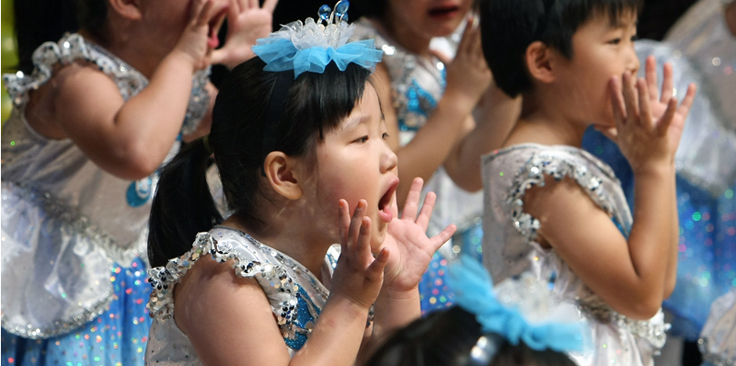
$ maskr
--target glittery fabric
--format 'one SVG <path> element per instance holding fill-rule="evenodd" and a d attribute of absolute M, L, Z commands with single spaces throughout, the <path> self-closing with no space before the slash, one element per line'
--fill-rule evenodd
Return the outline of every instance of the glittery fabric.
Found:
<path fill-rule="evenodd" d="M 2 327 L 6 332 L 33 339 L 44 339 L 74 332 L 103 313 L 115 298 L 115 286 L 109 274 L 114 262 L 126 269 L 144 257 L 150 201 L 156 186 L 156 174 L 133 182 L 117 178 L 99 168 L 69 139 L 54 140 L 45 138 L 32 129 L 24 117 L 30 93 L 48 82 L 57 68 L 75 62 L 99 69 L 117 85 L 124 100 L 131 98 L 147 85 L 147 79 L 125 62 L 77 34 L 63 36 L 59 43 L 47 42 L 37 49 L 33 56 L 35 71 L 29 75 L 20 73 L 4 75 L 5 84 L 13 101 L 13 112 L 3 127 L 2 137 Z M 178 141 L 172 145 L 169 156 L 176 152 L 179 146 Z M 131 304 L 143 309 L 145 304 Z M 119 313 L 128 309 L 117 307 Z"/>
<path fill-rule="evenodd" d="M 713 75 L 702 70 L 703 65 L 698 66 L 693 60 L 685 57 L 687 47 L 675 43 L 671 44 L 640 40 L 635 47 L 642 64 L 648 55 L 655 55 L 659 70 L 665 62 L 673 63 L 675 90 L 685 90 L 690 82 L 695 82 L 700 88 L 690 112 L 676 157 L 677 177 L 677 198 L 680 229 L 677 284 L 673 293 L 663 304 L 673 315 L 671 334 L 681 336 L 691 341 L 696 340 L 706 320 L 711 302 L 721 295 L 736 287 L 736 200 L 733 196 L 736 189 L 736 165 L 733 160 L 736 155 L 736 135 L 725 120 L 727 115 L 720 109 L 717 95 L 729 93 L 729 89 L 715 90 L 709 80 L 714 77 L 727 78 L 731 75 Z M 615 144 L 593 129 L 584 136 L 583 147 L 611 166 L 621 181 L 629 203 L 633 203 L 634 189 L 633 174 L 628 163 Z M 707 27 L 723 26 L 722 18 L 710 16 L 702 19 L 704 1 L 697 5 L 702 12 L 688 15 L 713 24 Z M 692 47 L 704 47 L 709 44 L 718 49 L 728 40 L 715 41 L 711 38 L 700 38 Z M 724 34 L 715 31 L 707 37 Z M 722 62 L 730 60 L 722 54 Z M 731 63 L 736 62 L 736 57 L 730 57 Z M 736 40 L 733 44 L 736 50 Z"/>
<path fill-rule="evenodd" d="M 572 303 L 580 309 L 580 315 L 589 323 L 595 347 L 593 365 L 653 365 L 652 355 L 665 343 L 667 326 L 663 321 L 662 311 L 648 321 L 634 321 L 616 312 L 588 287 L 582 281 L 556 253 L 553 249 L 543 249 L 536 241 L 536 235 L 540 225 L 539 221 L 524 211 L 523 196 L 530 187 L 544 185 L 545 176 L 551 176 L 556 179 L 569 178 L 576 182 L 600 208 L 610 215 L 625 236 L 631 228 L 632 219 L 627 202 L 619 183 L 611 169 L 605 164 L 583 150 L 567 146 L 546 146 L 534 144 L 522 144 L 503 149 L 481 158 L 484 184 L 484 221 L 483 258 L 484 264 L 490 271 L 495 283 L 529 273 L 544 281 L 549 281 L 553 293 L 560 301 Z"/>
<path fill-rule="evenodd" d="M 474 253 L 477 259 L 480 255 L 480 243 L 483 233 L 480 223 L 482 214 L 482 192 L 469 193 L 456 185 L 441 166 L 425 185 L 423 193 L 431 191 L 436 193 L 437 199 L 428 231 L 429 235 L 435 235 L 451 223 L 458 226 L 457 234 L 437 252 L 419 285 L 423 313 L 451 306 L 453 296 L 445 284 L 447 258 L 451 258 L 464 249 Z M 391 79 L 392 101 L 397 114 L 399 129 L 399 139 L 402 146 L 410 142 L 419 129 L 423 126 L 441 98 L 445 87 L 445 75 L 444 64 L 435 58 L 429 60 L 411 53 L 377 30 L 369 19 L 360 19 L 357 24 L 353 39 L 375 39 L 375 46 L 385 51 L 382 63 L 386 68 Z M 452 39 L 435 38 L 430 46 L 445 52 L 454 52 L 455 46 Z"/>
<path fill-rule="evenodd" d="M 714 301 L 711 307 L 711 311 L 698 343 L 704 361 L 704 365 L 709 366 L 731 366 L 736 365 L 736 289 L 732 289 L 731 291 Z"/>
<path fill-rule="evenodd" d="M 115 263 L 107 273 L 108 281 L 112 282 L 114 292 L 111 303 L 103 309 L 102 315 L 66 334 L 45 339 L 31 339 L 20 337 L 2 329 L 2 366 L 60 365 L 85 366 L 130 366 L 142 365 L 151 320 L 145 305 L 150 293 L 150 287 L 146 280 L 145 263 L 139 259 L 135 259 L 130 266 L 123 268 Z"/>
<path fill-rule="evenodd" d="M 174 309 L 173 288 L 198 259 L 206 255 L 221 263 L 232 261 L 232 267 L 237 276 L 256 279 L 270 301 L 275 320 L 284 336 L 284 341 L 292 355 L 304 345 L 330 293 L 317 278 L 299 263 L 282 253 L 259 242 L 247 234 L 228 228 L 219 226 L 206 233 L 199 233 L 191 250 L 178 258 L 171 259 L 166 266 L 153 268 L 149 271 L 150 281 L 153 289 L 148 306 L 154 319 L 150 334 L 150 339 L 146 353 L 146 362 L 153 365 L 164 361 L 168 365 L 200 365 L 198 357 L 188 338 L 177 326 L 173 319 Z M 336 265 L 336 259 L 339 255 L 339 247 L 333 246 L 328 253 L 323 266 L 323 278 L 329 279 Z"/>

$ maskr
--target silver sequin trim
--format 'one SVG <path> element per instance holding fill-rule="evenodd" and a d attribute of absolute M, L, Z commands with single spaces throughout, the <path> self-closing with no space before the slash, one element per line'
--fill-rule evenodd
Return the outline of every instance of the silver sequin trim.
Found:
<path fill-rule="evenodd" d="M 727 359 L 722 356 L 721 355 L 709 352 L 709 337 L 701 337 L 698 341 L 698 346 L 700 351 L 702 355 L 703 361 L 705 361 L 704 365 L 706 364 L 716 366 L 732 366 L 736 365 L 736 362 L 732 359 Z"/>
<path fill-rule="evenodd" d="M 538 220 L 524 211 L 523 200 L 526 191 L 536 186 L 543 187 L 545 183 L 545 176 L 548 175 L 559 181 L 567 177 L 575 180 L 595 203 L 610 216 L 614 217 L 615 213 L 613 205 L 606 197 L 603 187 L 601 178 L 592 173 L 585 167 L 548 152 L 541 152 L 530 157 L 516 174 L 505 203 L 513 205 L 512 216 L 513 224 L 516 229 L 525 239 L 529 243 L 536 241 L 540 224 Z M 581 298 L 577 300 L 581 310 L 602 322 L 612 322 L 629 331 L 636 336 L 648 341 L 654 347 L 661 348 L 666 340 L 666 331 L 670 328 L 670 324 L 654 324 L 647 321 L 638 321 L 630 319 L 616 312 L 606 304 L 602 302 L 594 304 L 584 303 Z M 597 165 L 604 173 L 614 178 L 614 174 L 609 167 L 602 165 Z M 615 218 L 621 223 L 620 217 Z"/>
<path fill-rule="evenodd" d="M 156 267 L 149 270 L 149 281 L 153 288 L 148 306 L 150 316 L 163 320 L 171 319 L 174 313 L 174 307 L 173 288 L 201 256 L 209 254 L 216 261 L 222 263 L 233 260 L 232 266 L 237 276 L 245 278 L 253 278 L 257 276 L 268 281 L 275 290 L 288 295 L 288 299 L 279 303 L 278 307 L 272 306 L 278 324 L 285 338 L 294 339 L 297 333 L 304 334 L 310 334 L 312 329 L 299 327 L 294 322 L 297 312 L 297 302 L 299 286 L 289 275 L 282 265 L 277 265 L 248 260 L 244 258 L 228 244 L 221 245 L 208 233 L 198 233 L 191 250 L 178 258 L 170 259 L 166 266 Z M 272 249 L 265 246 L 245 233 L 246 238 L 255 246 L 262 250 L 269 250 L 280 262 L 295 269 L 299 267 L 290 260 Z M 318 316 L 317 310 L 308 301 L 304 301 L 308 304 L 308 310 L 315 320 Z M 327 293 L 318 290 L 322 296 L 327 297 Z"/>

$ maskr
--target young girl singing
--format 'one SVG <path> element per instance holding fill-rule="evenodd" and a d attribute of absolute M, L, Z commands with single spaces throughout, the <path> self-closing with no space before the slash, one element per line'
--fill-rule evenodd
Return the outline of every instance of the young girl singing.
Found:
<path fill-rule="evenodd" d="M 429 194 L 420 213 L 418 204 L 422 183 L 418 178 L 412 185 L 401 219 L 396 216 L 395 192 L 398 185 L 397 158 L 386 143 L 387 134 L 377 94 L 370 81 L 370 68 L 382 57 L 371 41 L 345 43 L 353 28 L 342 20 L 348 4 L 340 1 L 333 11 L 321 9 L 320 25 L 311 20 L 289 24 L 253 48 L 258 57 L 235 68 L 222 85 L 214 108 L 211 135 L 193 143 L 163 169 L 151 216 L 149 246 L 153 291 L 149 305 L 154 322 L 146 354 L 147 363 L 222 365 L 352 365 L 389 332 L 412 321 L 420 315 L 418 283 L 437 248 L 454 233 L 453 225 L 431 239 L 425 235 L 435 197 Z M 219 170 L 227 203 L 234 214 L 223 221 L 210 195 L 205 176 L 206 163 L 212 153 Z M 340 242 L 339 252 L 332 245 Z"/>

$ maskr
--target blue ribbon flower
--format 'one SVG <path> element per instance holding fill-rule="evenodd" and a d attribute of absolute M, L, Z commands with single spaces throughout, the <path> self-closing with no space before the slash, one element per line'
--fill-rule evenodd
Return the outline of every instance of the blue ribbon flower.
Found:
<path fill-rule="evenodd" d="M 447 285 L 455 294 L 455 302 L 464 309 L 475 314 L 483 332 L 499 334 L 514 346 L 522 341 L 529 347 L 536 350 L 550 349 L 561 352 L 575 351 L 584 352 L 590 343 L 589 329 L 584 322 L 561 323 L 552 321 L 545 321 L 531 322 L 519 311 L 518 307 L 508 307 L 501 303 L 496 296 L 491 277 L 485 268 L 474 259 L 466 255 L 461 255 L 459 259 L 449 266 L 448 271 Z M 536 298 L 545 294 L 534 294 Z"/>

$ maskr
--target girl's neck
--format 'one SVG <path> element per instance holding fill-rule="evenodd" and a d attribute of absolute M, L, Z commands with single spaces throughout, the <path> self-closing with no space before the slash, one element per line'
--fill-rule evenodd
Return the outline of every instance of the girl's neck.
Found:
<path fill-rule="evenodd" d="M 400 23 L 400 21 L 388 13 L 382 20 L 372 20 L 372 22 L 379 32 L 384 33 L 399 45 L 410 52 L 421 57 L 429 58 L 431 57 L 430 46 L 431 38 L 424 35 L 413 32 L 410 28 Z"/>
<path fill-rule="evenodd" d="M 242 231 L 250 235 L 260 242 L 287 255 L 298 262 L 309 270 L 318 280 L 323 281 L 322 276 L 322 269 L 327 251 L 332 243 L 322 243 L 315 240 L 313 236 L 307 235 L 298 229 L 300 225 L 279 225 L 277 223 L 262 230 L 257 230 L 250 228 L 246 225 L 234 215 L 222 222 L 222 225 Z"/>

